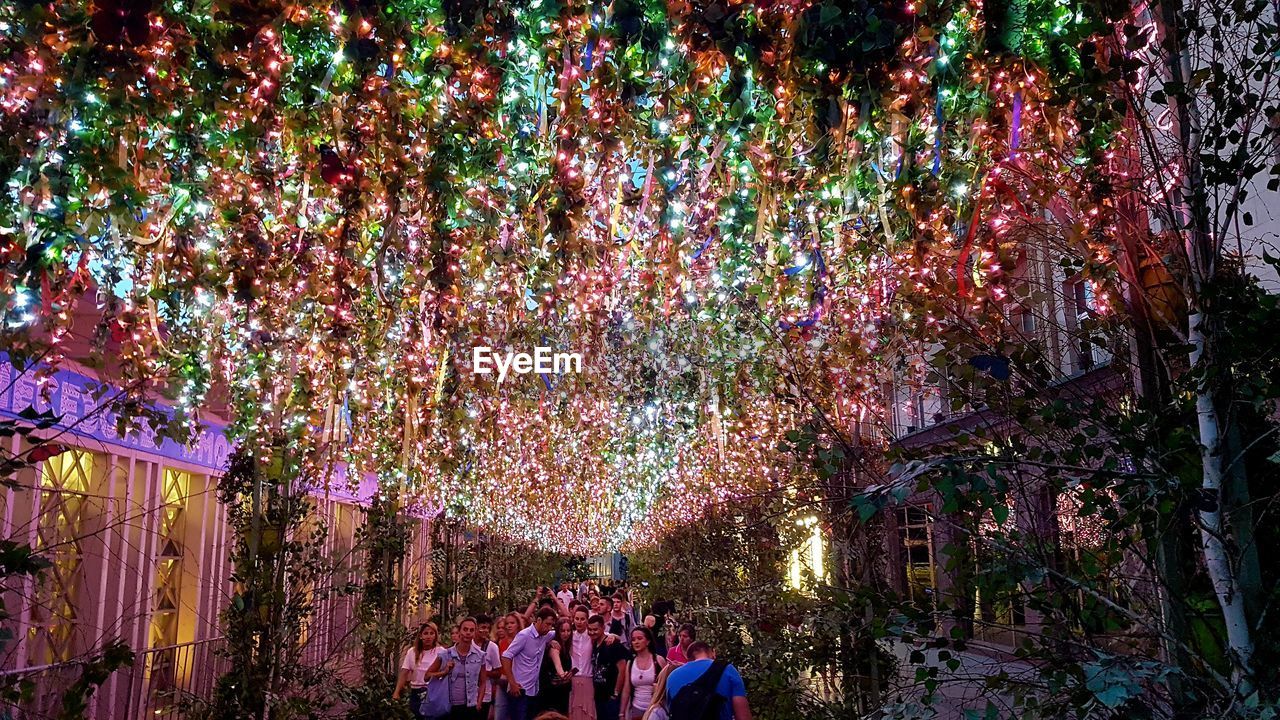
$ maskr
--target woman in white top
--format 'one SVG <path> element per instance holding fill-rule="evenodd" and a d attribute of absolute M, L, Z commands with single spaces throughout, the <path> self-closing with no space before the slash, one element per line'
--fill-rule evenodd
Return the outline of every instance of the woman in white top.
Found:
<path fill-rule="evenodd" d="M 630 635 L 632 648 L 635 654 L 634 659 L 628 663 L 626 677 L 621 700 L 619 720 L 640 720 L 653 702 L 658 677 L 667 664 L 665 659 L 651 652 L 654 640 L 652 632 L 649 628 L 641 626 L 633 629 Z"/>
<path fill-rule="evenodd" d="M 447 676 L 452 669 L 452 661 L 434 672 L 429 672 L 443 649 L 439 645 L 439 630 L 433 622 L 427 622 L 420 628 L 413 645 L 407 649 L 402 660 L 399 676 L 392 698 L 398 700 L 407 685 L 410 689 L 410 706 L 415 713 L 425 691 L 427 681 Z"/>
<path fill-rule="evenodd" d="M 645 712 L 641 720 L 669 720 L 669 714 L 666 708 L 668 697 L 666 686 L 668 677 L 678 665 L 668 662 L 659 675 L 650 706 Z"/>

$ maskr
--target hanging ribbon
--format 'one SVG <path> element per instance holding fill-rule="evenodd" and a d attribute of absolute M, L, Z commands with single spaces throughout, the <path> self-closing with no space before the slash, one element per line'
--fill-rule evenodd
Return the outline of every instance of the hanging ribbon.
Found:
<path fill-rule="evenodd" d="M 709 247 L 711 244 L 715 236 L 714 227 L 710 233 L 709 231 L 707 238 L 697 250 L 692 255 L 691 260 L 698 260 Z"/>
<path fill-rule="evenodd" d="M 810 265 L 813 262 L 811 258 L 806 257 L 803 263 L 784 269 L 784 276 L 791 277 L 797 275 Z"/>
<path fill-rule="evenodd" d="M 942 161 L 941 157 L 942 153 L 942 141 L 944 125 L 944 116 L 943 91 L 942 84 L 939 82 L 936 98 L 936 115 L 934 149 L 934 155 L 932 169 L 932 174 L 937 177 L 940 173 Z"/>
<path fill-rule="evenodd" d="M 447 345 L 442 347 L 439 362 L 439 368 L 436 381 L 433 404 L 438 405 L 442 397 L 444 383 L 449 355 L 449 350 Z"/>
<path fill-rule="evenodd" d="M 537 373 L 544 383 L 547 392 L 551 392 L 554 388 L 552 382 L 550 381 L 547 373 Z M 542 346 L 549 346 L 550 344 L 544 334 L 541 338 Z"/>
<path fill-rule="evenodd" d="M 802 265 L 784 270 L 785 275 L 792 276 L 812 264 L 815 269 L 815 275 L 817 282 L 811 297 L 811 308 L 807 318 L 793 323 L 786 321 L 780 321 L 780 329 L 787 330 L 811 327 L 820 319 L 824 305 L 827 289 L 824 281 L 827 270 L 824 257 L 821 252 L 815 228 L 815 243 L 812 256 Z"/>
<path fill-rule="evenodd" d="M 1023 108 L 1023 97 L 1020 89 L 1014 93 L 1012 112 L 1012 119 L 1010 133 L 1010 151 L 1009 158 L 1011 161 L 1015 159 L 1016 152 L 1020 145 L 1021 125 L 1021 120 Z"/>
<path fill-rule="evenodd" d="M 976 231 L 981 219 L 980 214 L 983 199 L 986 193 L 988 175 L 984 175 L 979 191 L 974 200 L 975 206 L 967 230 L 965 238 L 957 258 L 956 274 L 958 295 L 963 298 L 968 297 L 970 279 L 966 271 L 969 259 L 971 256 L 976 236 Z"/>
<path fill-rule="evenodd" d="M 583 66 L 584 74 L 589 74 L 593 67 L 593 57 L 597 42 L 597 34 L 599 30 L 599 25 L 595 19 L 598 15 L 597 3 L 591 3 L 589 10 L 589 14 L 592 19 L 591 28 L 592 32 L 590 37 L 587 42 L 583 56 Z"/>

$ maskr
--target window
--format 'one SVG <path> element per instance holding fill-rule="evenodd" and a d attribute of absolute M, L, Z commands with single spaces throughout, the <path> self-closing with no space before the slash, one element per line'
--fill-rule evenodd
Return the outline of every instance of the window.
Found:
<path fill-rule="evenodd" d="M 1108 527 L 1103 515 L 1104 509 L 1118 501 L 1110 491 L 1088 491 L 1078 488 L 1069 488 L 1055 495 L 1054 506 L 1065 573 L 1073 577 L 1084 579 L 1092 592 L 1086 592 L 1083 588 L 1075 593 L 1075 601 L 1082 610 L 1073 614 L 1073 624 L 1082 629 L 1098 633 L 1115 632 L 1117 628 L 1127 628 L 1130 623 L 1128 618 L 1101 604 L 1096 595 L 1101 595 L 1118 607 L 1127 608 L 1131 605 L 1129 582 L 1122 564 L 1124 560 L 1107 551 Z"/>
<path fill-rule="evenodd" d="M 927 507 L 907 507 L 898 509 L 898 528 L 899 550 L 904 573 L 905 585 L 903 591 L 907 598 L 923 605 L 932 606 L 936 585 L 936 573 L 933 544 L 932 523 Z"/>
<path fill-rule="evenodd" d="M 972 603 L 975 626 L 975 636 L 990 642 L 1008 645 L 1015 645 L 1015 636 L 1011 630 L 1026 625 L 1025 602 L 1020 586 L 1010 587 L 977 582 L 973 590 Z M 1010 537 L 1009 533 L 1016 530 L 1018 526 L 1016 507 L 1011 498 L 1005 497 L 1006 514 L 1002 521 L 994 513 L 985 513 L 978 521 L 978 536 L 971 542 L 971 551 L 974 562 L 975 577 L 982 578 L 984 568 L 1009 562 L 1004 552 L 993 545 L 983 541 L 983 537 Z M 995 452 L 994 447 L 989 447 L 988 452 Z"/>
<path fill-rule="evenodd" d="M 1080 277 L 1076 277 L 1066 283 L 1066 294 L 1074 322 L 1069 324 L 1074 332 L 1072 344 L 1075 348 L 1074 367 L 1075 372 L 1083 372 L 1092 368 L 1100 362 L 1100 349 L 1094 344 L 1087 331 L 1088 323 L 1097 315 L 1098 309 L 1097 297 L 1092 282 Z"/>
<path fill-rule="evenodd" d="M 1095 314 L 1097 310 L 1095 294 L 1091 283 L 1083 279 L 1076 279 L 1071 284 L 1074 306 L 1078 320 L 1082 321 Z"/>
<path fill-rule="evenodd" d="M 824 559 L 825 548 L 821 525 L 816 516 L 810 516 L 796 521 L 797 526 L 808 529 L 809 533 L 796 549 L 792 550 L 789 562 L 789 581 L 792 588 L 796 590 L 812 589 L 815 584 L 824 582 L 826 578 L 826 571 Z"/>
<path fill-rule="evenodd" d="M 184 539 L 186 520 L 186 508 L 191 482 L 191 474 L 165 467 L 162 478 L 160 520 L 151 623 L 150 648 L 171 648 L 178 643 L 179 621 L 183 573 Z M 162 690 L 175 687 L 175 650 L 170 649 L 153 654 L 152 675 L 152 688 Z"/>
<path fill-rule="evenodd" d="M 32 607 L 32 625 L 29 631 L 29 664 L 41 665 L 67 661 L 74 655 L 73 640 L 78 617 L 76 609 L 84 576 L 83 542 L 88 494 L 92 486 L 94 455 L 88 451 L 72 448 L 45 461 L 41 473 L 40 509 L 35 546 L 51 563 L 36 591 Z"/>
<path fill-rule="evenodd" d="M 1037 327 L 1035 315 L 1028 309 L 1021 305 L 1014 305 L 1010 311 L 1010 323 L 1013 328 L 1025 335 L 1031 335 L 1035 333 Z"/>

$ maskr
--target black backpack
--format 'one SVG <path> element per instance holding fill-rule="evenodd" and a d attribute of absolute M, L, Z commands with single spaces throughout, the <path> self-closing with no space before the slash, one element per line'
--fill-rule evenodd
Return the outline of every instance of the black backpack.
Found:
<path fill-rule="evenodd" d="M 682 687 L 670 703 L 670 720 L 719 720 L 721 706 L 727 699 L 717 693 L 717 686 L 728 665 L 728 661 L 716 660 L 698 679 Z"/>

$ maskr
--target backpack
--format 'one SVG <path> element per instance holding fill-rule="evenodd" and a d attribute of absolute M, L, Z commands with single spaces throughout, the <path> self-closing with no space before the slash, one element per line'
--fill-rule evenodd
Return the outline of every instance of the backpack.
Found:
<path fill-rule="evenodd" d="M 729 662 L 717 659 L 698 679 L 684 686 L 670 702 L 670 720 L 719 720 L 721 707 L 726 699 L 717 693 L 717 686 Z"/>

